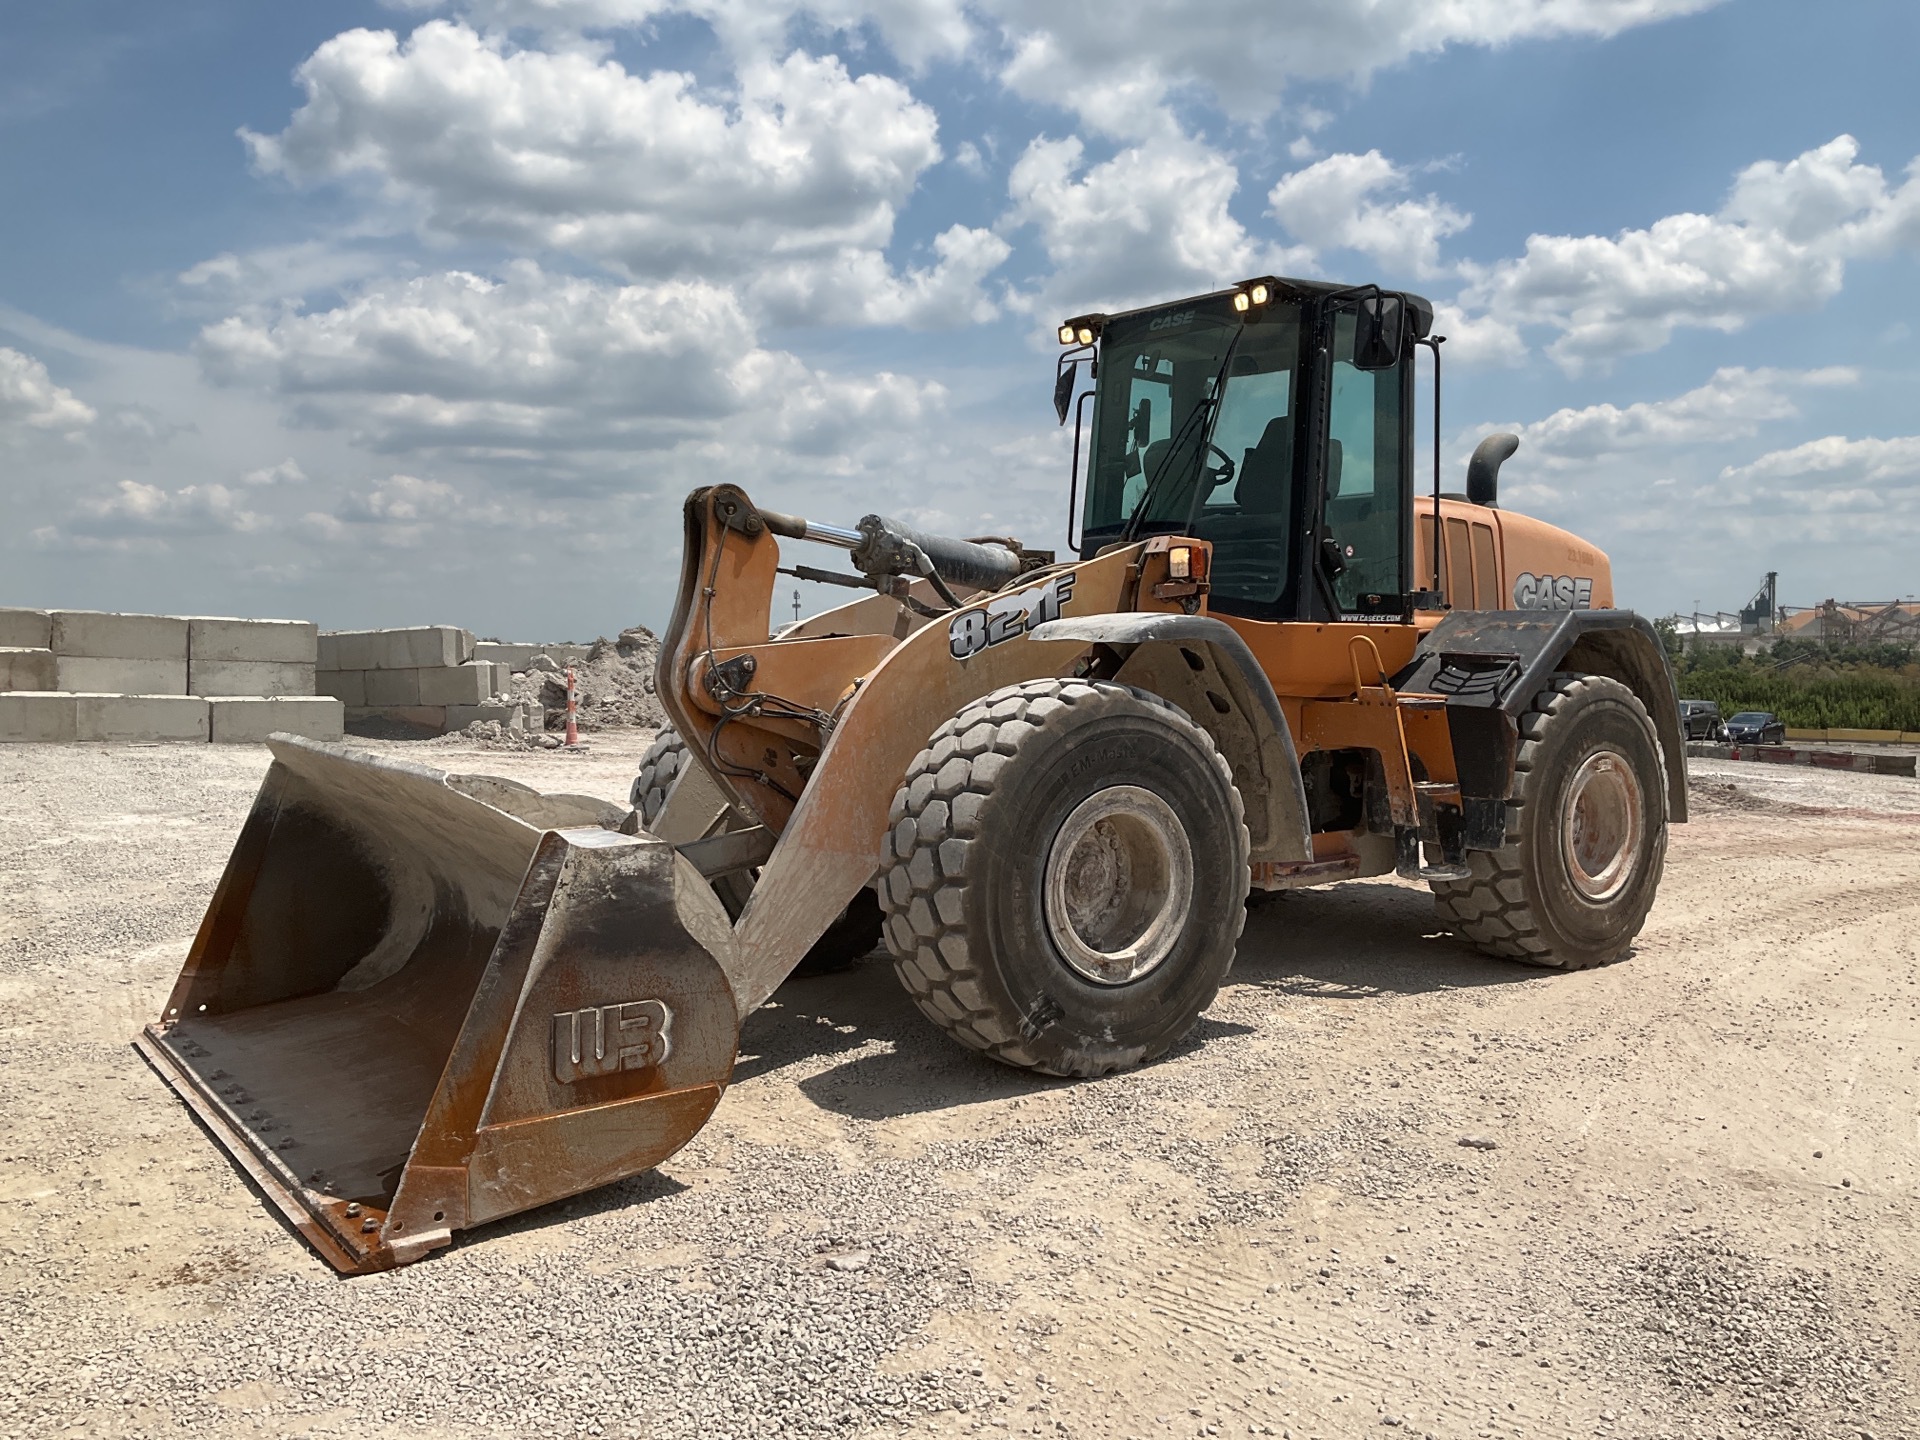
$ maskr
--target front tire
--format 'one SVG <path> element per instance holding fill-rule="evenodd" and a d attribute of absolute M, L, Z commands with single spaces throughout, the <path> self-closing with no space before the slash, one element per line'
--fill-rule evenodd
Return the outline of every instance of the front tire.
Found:
<path fill-rule="evenodd" d="M 1212 740 L 1180 711 L 1148 692 L 1104 682 L 1049 678 L 1007 687 L 971 703 L 933 734 L 895 796 L 879 889 L 895 971 L 920 1010 L 958 1041 L 1008 1064 L 1060 1076 L 1098 1076 L 1152 1060 L 1184 1037 L 1214 998 L 1231 964 L 1245 917 L 1249 846 L 1240 797 Z"/>
<path fill-rule="evenodd" d="M 861 890 L 791 972 L 793 978 L 808 978 L 848 970 L 880 945 L 883 918 L 873 890 L 870 886 Z M 637 776 L 631 788 L 630 799 L 642 827 L 650 826 L 663 809 L 676 781 L 690 761 L 685 740 L 671 727 L 662 727 L 644 756 Z M 751 893 L 757 873 L 742 872 L 717 876 L 712 887 L 731 918 L 738 919 Z M 735 816 L 739 827 L 754 823 L 743 816 Z"/>
<path fill-rule="evenodd" d="M 1624 956 L 1645 922 L 1663 872 L 1667 816 L 1665 767 L 1648 711 L 1624 684 L 1601 675 L 1554 675 L 1523 717 L 1504 847 L 1496 851 L 1469 851 L 1471 879 L 1433 884 L 1439 920 L 1485 953 L 1534 965 L 1571 970 L 1608 964 Z"/>

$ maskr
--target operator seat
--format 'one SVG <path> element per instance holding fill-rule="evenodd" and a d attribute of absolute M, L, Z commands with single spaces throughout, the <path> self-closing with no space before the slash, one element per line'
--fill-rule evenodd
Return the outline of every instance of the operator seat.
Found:
<path fill-rule="evenodd" d="M 1234 510 L 1207 516 L 1200 527 L 1201 537 L 1214 542 L 1211 577 L 1214 598 L 1268 604 L 1278 599 L 1288 571 L 1294 421 L 1285 415 L 1269 419 L 1257 444 L 1244 452 L 1233 492 Z"/>

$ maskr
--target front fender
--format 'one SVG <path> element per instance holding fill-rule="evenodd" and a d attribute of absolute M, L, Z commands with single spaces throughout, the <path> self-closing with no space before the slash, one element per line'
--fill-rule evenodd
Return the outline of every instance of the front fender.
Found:
<path fill-rule="evenodd" d="M 1116 678 L 1143 687 L 1178 705 L 1209 734 L 1229 764 L 1245 804 L 1253 859 L 1257 861 L 1309 861 L 1313 854 L 1304 783 L 1291 731 L 1272 685 L 1242 637 L 1219 619 L 1198 615 L 1134 612 L 1064 618 L 1039 626 L 1033 633 L 1037 640 L 1069 639 L 1107 646 L 1125 660 Z"/>

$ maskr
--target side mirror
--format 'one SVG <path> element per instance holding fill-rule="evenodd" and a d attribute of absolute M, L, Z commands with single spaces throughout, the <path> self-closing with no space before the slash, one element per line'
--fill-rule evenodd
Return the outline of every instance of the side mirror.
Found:
<path fill-rule="evenodd" d="M 1139 402 L 1131 418 L 1131 432 L 1136 451 L 1143 451 L 1151 441 L 1151 419 L 1152 411 L 1150 398 L 1143 397 Z"/>
<path fill-rule="evenodd" d="M 1071 408 L 1072 398 L 1077 380 L 1077 360 L 1062 365 L 1058 370 L 1054 394 L 1054 401 L 1059 423 L 1063 426 Z"/>
<path fill-rule="evenodd" d="M 1390 369 L 1399 364 L 1404 340 L 1405 316 L 1402 296 L 1380 291 L 1359 301 L 1353 364 L 1361 371 L 1376 371 Z"/>

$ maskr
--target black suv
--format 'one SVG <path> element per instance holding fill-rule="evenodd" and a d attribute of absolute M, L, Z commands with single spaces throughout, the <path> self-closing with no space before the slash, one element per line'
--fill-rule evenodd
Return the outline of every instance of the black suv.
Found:
<path fill-rule="evenodd" d="M 1689 740 L 1700 739 L 1710 741 L 1717 741 L 1725 738 L 1726 728 L 1717 704 L 1711 701 L 1682 699 L 1680 703 L 1683 738 Z"/>
<path fill-rule="evenodd" d="M 1725 727 L 1727 737 L 1731 742 L 1758 744 L 1785 744 L 1786 728 L 1773 712 L 1738 712 L 1727 721 Z"/>

